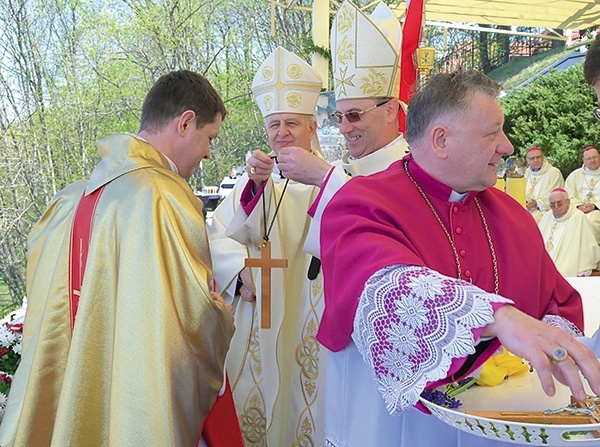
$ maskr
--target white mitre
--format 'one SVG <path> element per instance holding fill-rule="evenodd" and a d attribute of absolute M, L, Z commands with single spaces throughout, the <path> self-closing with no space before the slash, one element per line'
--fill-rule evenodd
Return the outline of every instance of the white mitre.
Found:
<path fill-rule="evenodd" d="M 279 46 L 274 52 L 269 55 L 259 68 L 253 80 L 252 91 L 263 117 L 277 113 L 294 113 L 310 115 L 314 115 L 322 84 L 322 80 L 309 64 L 294 54 Z"/>
<path fill-rule="evenodd" d="M 339 9 L 333 23 L 330 40 L 336 100 L 385 97 L 399 98 L 400 67 L 402 36 L 402 30 L 400 22 L 388 6 L 380 2 L 370 16 L 366 16 L 361 10 L 346 0 Z"/>

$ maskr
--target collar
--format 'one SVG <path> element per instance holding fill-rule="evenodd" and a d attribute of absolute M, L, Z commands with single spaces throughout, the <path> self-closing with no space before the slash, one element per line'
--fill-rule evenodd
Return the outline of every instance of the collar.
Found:
<path fill-rule="evenodd" d="M 415 161 L 411 154 L 407 154 L 402 160 L 408 160 L 408 169 L 415 180 L 428 195 L 431 195 L 441 200 L 449 202 L 461 202 L 464 204 L 468 204 L 477 195 L 478 191 L 469 191 L 465 193 L 459 193 L 452 190 L 452 188 L 429 174 Z"/>

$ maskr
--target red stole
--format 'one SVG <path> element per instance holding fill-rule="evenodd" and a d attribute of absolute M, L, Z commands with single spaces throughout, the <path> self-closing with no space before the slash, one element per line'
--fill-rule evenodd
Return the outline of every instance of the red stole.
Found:
<path fill-rule="evenodd" d="M 71 234 L 69 269 L 70 303 L 70 312 L 71 330 L 73 330 L 78 307 L 81 288 L 83 280 L 91 236 L 93 216 L 99 199 L 104 189 L 104 185 L 86 196 L 84 191 L 75 213 Z M 202 427 L 201 434 L 209 447 L 243 447 L 242 437 L 238 419 L 228 378 L 226 376 L 226 385 L 223 395 L 218 396 Z"/>

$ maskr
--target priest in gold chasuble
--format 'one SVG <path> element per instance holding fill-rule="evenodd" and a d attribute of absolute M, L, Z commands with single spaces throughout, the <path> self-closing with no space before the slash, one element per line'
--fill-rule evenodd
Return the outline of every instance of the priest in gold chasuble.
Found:
<path fill-rule="evenodd" d="M 238 181 L 232 192 L 215 210 L 209 236 L 210 240 L 217 291 L 234 304 L 236 331 L 227 360 L 227 368 L 246 446 L 262 446 L 323 445 L 323 416 L 322 412 L 324 361 L 324 352 L 315 339 L 323 307 L 321 275 L 311 281 L 306 278 L 311 257 L 302 250 L 310 223 L 307 210 L 320 192 L 317 187 L 304 185 L 282 177 L 275 158 L 283 147 L 300 147 L 313 153 L 315 157 L 322 157 L 316 139 L 316 123 L 313 117 L 322 81 L 307 63 L 280 46 L 265 60 L 254 78 L 252 90 L 263 116 L 271 150 L 270 156 L 258 150 L 249 158 L 246 172 Z M 287 267 L 245 267 L 247 259 L 260 261 L 263 245 L 268 243 L 272 260 L 287 260 Z M 263 286 L 264 268 L 270 268 L 270 311 L 264 308 Z M 268 311 L 271 323 L 267 327 L 260 322 Z"/>
<path fill-rule="evenodd" d="M 22 360 L 16 373 L 0 429 L 0 444 L 5 447 L 197 446 L 202 425 L 223 384 L 225 358 L 234 329 L 233 318 L 226 305 L 211 297 L 212 269 L 201 204 L 183 177 L 189 177 L 201 159 L 209 157 L 209 140 L 216 137 L 226 111 L 220 97 L 203 77 L 185 70 L 161 76 L 145 100 L 140 135 L 126 134 L 108 136 L 97 143 L 102 160 L 86 180 L 75 182 L 58 193 L 28 238 L 27 305 L 24 326 Z M 90 194 L 103 187 L 94 212 L 83 281 L 75 316 L 70 295 L 71 234 L 75 211 L 83 194 Z M 156 103 L 184 111 L 178 116 L 166 116 Z M 206 105 L 208 96 L 215 101 Z"/>

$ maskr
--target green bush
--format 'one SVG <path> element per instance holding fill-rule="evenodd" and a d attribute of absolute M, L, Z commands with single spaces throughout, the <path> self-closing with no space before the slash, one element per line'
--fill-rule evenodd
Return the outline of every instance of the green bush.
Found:
<path fill-rule="evenodd" d="M 529 147 L 538 146 L 543 149 L 545 156 L 567 177 L 573 170 L 582 166 L 582 149 L 590 144 L 600 146 L 600 125 L 591 113 L 597 104 L 596 92 L 583 80 L 582 66 L 581 64 L 560 72 L 555 71 L 532 82 L 529 86 L 514 90 L 501 100 L 505 114 L 505 131 L 515 148 L 515 155 L 524 156 Z"/>

